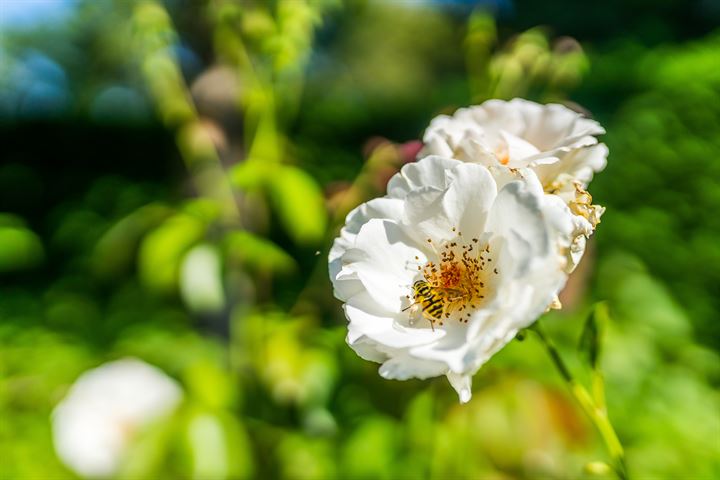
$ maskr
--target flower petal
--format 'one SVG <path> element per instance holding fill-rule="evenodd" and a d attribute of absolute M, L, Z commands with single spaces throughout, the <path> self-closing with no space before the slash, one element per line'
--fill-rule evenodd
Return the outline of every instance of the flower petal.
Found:
<path fill-rule="evenodd" d="M 521 99 L 514 99 L 508 102 L 508 108 L 518 108 L 522 113 L 526 126 L 522 136 L 542 151 L 548 151 L 559 147 L 571 145 L 577 143 L 587 145 L 587 137 L 604 134 L 605 130 L 596 121 L 586 118 L 562 105 L 558 104 L 541 105 Z"/>
<path fill-rule="evenodd" d="M 585 148 L 572 150 L 566 153 L 560 154 L 557 162 L 549 165 L 539 165 L 534 168 L 540 179 L 543 185 L 549 185 L 563 175 L 579 181 L 585 186 L 592 180 L 594 173 L 603 170 L 607 164 L 608 149 L 606 145 L 602 143 Z"/>
<path fill-rule="evenodd" d="M 472 379 L 471 375 L 467 374 L 460 374 L 449 372 L 446 375 L 451 385 L 456 391 L 459 397 L 460 403 L 467 403 L 471 399 L 472 393 L 471 389 Z"/>
<path fill-rule="evenodd" d="M 443 363 L 415 358 L 406 353 L 390 358 L 382 364 L 379 369 L 379 373 L 382 377 L 387 379 L 404 380 L 415 378 L 424 379 L 441 375 L 447 371 L 447 367 Z"/>
<path fill-rule="evenodd" d="M 399 312 L 402 307 L 402 302 L 413 283 L 417 270 L 414 263 L 414 258 L 424 254 L 417 248 L 415 240 L 407 236 L 403 228 L 391 220 L 371 219 L 362 226 L 356 238 L 354 248 L 346 253 L 345 260 L 349 262 L 343 268 L 355 273 L 373 299 L 388 312 Z"/>
<path fill-rule="evenodd" d="M 415 189 L 422 187 L 434 187 L 438 189 L 444 189 L 446 186 L 446 171 L 456 166 L 459 162 L 450 158 L 432 155 L 418 162 L 406 164 L 401 170 L 399 174 L 394 175 L 389 182 L 387 187 L 388 195 L 392 198 L 404 199 L 408 193 Z"/>
<path fill-rule="evenodd" d="M 353 248 L 357 235 L 361 228 L 369 219 L 376 218 L 400 219 L 402 215 L 403 204 L 401 200 L 386 198 L 376 198 L 355 208 L 346 216 L 346 223 L 339 236 L 334 241 L 329 253 L 329 275 L 333 284 L 335 297 L 346 300 L 359 292 L 362 287 L 355 272 L 347 271 L 339 278 L 343 265 L 342 257 L 349 249 Z"/>
<path fill-rule="evenodd" d="M 492 159 L 511 168 L 557 165 L 558 173 L 569 173 L 566 168 L 572 168 L 571 162 L 562 162 L 563 155 L 597 144 L 596 136 L 605 133 L 604 129 L 596 122 L 562 105 L 556 104 L 543 105 L 521 99 L 514 99 L 508 102 L 500 100 L 489 100 L 480 105 L 457 110 L 453 116 L 442 115 L 433 120 L 424 135 L 425 146 L 419 155 L 439 154 L 453 157 L 466 162 L 480 163 L 489 166 L 494 164 Z M 599 152 L 593 152 L 592 164 L 596 158 L 603 158 Z M 601 164 L 590 167 L 591 171 L 597 171 L 602 168 Z M 588 171 L 582 170 L 583 180 L 588 177 Z"/>
<path fill-rule="evenodd" d="M 448 185 L 444 191 L 433 187 L 421 187 L 409 193 L 406 199 L 404 224 L 421 232 L 421 242 L 428 238 L 438 241 L 449 240 L 457 236 L 457 232 L 464 232 L 466 239 L 478 236 L 482 233 L 488 213 L 497 193 L 495 182 L 487 168 L 480 165 L 456 162 L 453 169 L 447 172 L 446 181 Z M 438 157 L 428 157 L 417 163 L 434 163 Z"/>
<path fill-rule="evenodd" d="M 361 338 L 365 337 L 382 345 L 394 349 L 402 349 L 427 344 L 439 340 L 447 333 L 441 329 L 420 328 L 406 327 L 397 322 L 394 316 L 384 316 L 368 312 L 350 305 L 346 305 L 345 310 L 347 317 L 350 322 L 349 327 L 348 343 L 352 345 Z"/>
<path fill-rule="evenodd" d="M 545 256 L 550 249 L 550 245 L 545 224 L 544 214 L 540 202 L 541 194 L 529 191 L 527 183 L 515 181 L 507 184 L 498 194 L 490 216 L 488 228 L 496 235 L 506 238 L 509 243 L 506 247 L 507 255 L 512 257 L 517 274 L 520 275 L 528 270 L 533 260 L 540 256 Z"/>
<path fill-rule="evenodd" d="M 537 154 L 540 153 L 539 149 L 529 142 L 518 136 L 512 134 L 504 130 L 500 130 L 500 134 L 506 146 L 508 157 L 510 161 L 509 166 L 526 166 L 522 160 Z"/>

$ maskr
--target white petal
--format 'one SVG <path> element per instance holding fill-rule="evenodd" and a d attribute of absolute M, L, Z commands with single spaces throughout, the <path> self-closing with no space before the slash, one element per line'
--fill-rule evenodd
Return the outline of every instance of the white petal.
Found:
<path fill-rule="evenodd" d="M 524 131 L 526 122 L 523 117 L 525 116 L 524 108 L 517 108 L 510 103 L 500 100 L 494 99 L 484 102 L 483 104 L 465 109 L 460 109 L 456 114 L 457 119 L 465 119 L 466 122 L 471 121 L 488 132 L 493 133 L 498 133 L 502 130 L 514 135 L 521 136 Z M 527 108 L 531 109 L 539 107 L 539 105 L 527 101 Z"/>
<path fill-rule="evenodd" d="M 404 224 L 420 232 L 420 243 L 429 238 L 437 241 L 450 240 L 460 232 L 468 239 L 478 236 L 482 233 L 488 213 L 497 194 L 495 182 L 487 169 L 480 165 L 459 162 L 447 175 L 448 187 L 443 191 L 433 187 L 421 187 L 409 193 L 406 199 Z M 430 157 L 420 162 L 432 161 Z"/>
<path fill-rule="evenodd" d="M 492 101 L 435 119 L 425 134 L 426 149 L 420 154 L 431 152 L 451 154 L 459 160 L 429 156 L 405 168 L 389 182 L 389 195 L 403 205 L 381 214 L 392 219 L 370 218 L 361 228 L 345 227 L 334 258 L 341 258 L 341 267 L 335 270 L 335 284 L 346 281 L 351 287 L 335 293 L 347 302 L 348 342 L 364 358 L 382 363 L 380 374 L 387 378 L 402 379 L 446 374 L 464 402 L 470 399 L 470 375 L 513 338 L 518 330 L 534 322 L 555 298 L 567 278 L 566 270 L 583 252 L 576 235 L 582 229 L 561 196 L 544 193 L 546 176 L 558 171 L 575 186 L 604 165 L 607 150 L 593 136 L 603 132 L 599 125 L 559 105 L 544 106 L 520 100 L 508 102 Z M 417 267 L 438 254 L 426 241 L 455 241 L 461 231 L 463 239 L 477 238 L 490 246 L 486 297 L 465 323 L 447 321 L 432 328 L 418 328 L 402 308 L 408 306 L 412 282 L 420 277 Z M 502 161 L 503 147 L 510 155 L 510 165 L 499 165 L 497 154 Z"/>
<path fill-rule="evenodd" d="M 449 370 L 459 372 L 465 371 L 472 367 L 468 360 L 468 356 L 469 345 L 467 341 L 467 336 L 468 328 L 456 322 L 446 322 L 442 328 L 436 328 L 436 331 L 440 331 L 444 332 L 444 336 L 432 343 L 415 346 L 410 349 L 410 353 L 415 357 L 440 362 Z"/>
<path fill-rule="evenodd" d="M 425 148 L 422 154 L 437 154 L 450 155 L 462 161 L 493 165 L 496 152 L 504 161 L 505 153 L 509 153 L 508 167 L 515 168 L 530 166 L 555 165 L 561 162 L 564 154 L 597 144 L 596 136 L 606 132 L 599 124 L 559 104 L 542 105 L 522 99 L 515 99 L 510 101 L 490 100 L 480 105 L 460 109 L 451 117 L 443 115 L 432 121 L 424 136 Z M 561 173 L 567 173 L 563 167 L 558 167 Z"/>
<path fill-rule="evenodd" d="M 399 312 L 402 307 L 402 302 L 413 283 L 417 270 L 414 258 L 424 254 L 414 246 L 415 240 L 408 237 L 403 229 L 391 220 L 370 219 L 360 230 L 356 238 L 354 248 L 346 252 L 345 259 L 349 261 L 343 268 L 355 273 L 374 300 L 388 312 Z"/>
<path fill-rule="evenodd" d="M 519 181 L 510 183 L 502 189 L 491 214 L 489 228 L 502 237 L 502 242 L 495 246 L 497 256 L 496 263 L 501 278 L 496 286 L 503 294 L 499 301 L 506 303 L 505 317 L 496 322 L 492 321 L 484 325 L 481 331 L 476 332 L 478 336 L 488 335 L 488 331 L 493 331 L 492 337 L 505 341 L 512 331 L 527 326 L 542 314 L 566 281 L 565 260 L 562 254 L 572 231 L 572 216 L 566 206 L 557 198 L 539 193 L 535 187 Z M 512 215 L 502 215 L 501 212 L 512 212 Z"/>
<path fill-rule="evenodd" d="M 438 329 L 405 327 L 395 320 L 394 316 L 384 316 L 373 314 L 347 304 L 345 310 L 347 318 L 350 322 L 349 328 L 348 343 L 353 344 L 363 337 L 367 338 L 389 348 L 402 349 L 431 343 L 441 339 L 446 333 L 443 329 Z"/>
<path fill-rule="evenodd" d="M 529 191 L 527 183 L 515 181 L 506 185 L 498 194 L 490 216 L 488 228 L 495 234 L 507 239 L 507 255 L 511 256 L 517 272 L 521 275 L 528 270 L 532 261 L 537 257 L 546 255 L 551 247 L 548 236 L 540 200 L 542 194 Z"/>
<path fill-rule="evenodd" d="M 465 374 L 460 374 L 449 372 L 446 375 L 451 385 L 457 392 L 461 403 L 467 403 L 471 398 L 472 394 L 471 387 L 472 379 L 471 375 Z"/>
<path fill-rule="evenodd" d="M 539 150 L 534 145 L 518 136 L 512 134 L 502 129 L 500 133 L 506 145 L 508 155 L 510 162 L 509 166 L 526 166 L 519 161 L 529 157 L 530 157 L 539 153 Z"/>
<path fill-rule="evenodd" d="M 350 333 L 346 339 L 346 341 L 357 354 L 359 356 L 365 360 L 372 361 L 378 363 L 382 363 L 391 357 L 387 353 L 379 350 L 378 348 L 378 344 L 366 337 L 359 336 L 353 341 L 350 340 Z"/>
<path fill-rule="evenodd" d="M 425 136 L 423 140 L 424 144 L 423 148 L 418 154 L 418 159 L 420 159 L 432 155 L 436 155 L 450 158 L 454 156 L 453 150 L 446 138 L 442 135 L 433 133 Z M 394 195 L 391 192 L 390 195 Z"/>
<path fill-rule="evenodd" d="M 333 284 L 335 296 L 340 299 L 345 300 L 358 293 L 362 287 L 359 283 L 359 279 L 354 272 L 347 272 L 339 278 L 340 273 L 343 267 L 343 257 L 348 249 L 353 248 L 357 234 L 365 223 L 373 218 L 399 219 L 402 215 L 403 202 L 399 200 L 386 198 L 376 198 L 352 210 L 346 217 L 346 224 L 339 235 L 335 240 L 329 252 L 329 275 Z"/>
<path fill-rule="evenodd" d="M 446 186 L 446 171 L 461 163 L 457 160 L 452 159 L 435 155 L 431 155 L 422 159 L 417 162 L 406 164 L 399 173 L 393 176 L 390 180 L 387 187 L 388 195 L 393 198 L 404 199 L 410 191 L 422 187 L 434 187 L 438 189 L 444 189 Z"/>
<path fill-rule="evenodd" d="M 542 106 L 520 99 L 515 99 L 509 102 L 509 106 L 520 108 L 523 112 L 527 126 L 523 137 L 544 152 L 562 146 L 568 146 L 574 143 L 584 143 L 588 141 L 586 137 L 605 133 L 604 129 L 596 122 L 586 118 L 562 105 L 552 104 Z"/>
<path fill-rule="evenodd" d="M 387 379 L 404 380 L 415 378 L 424 379 L 441 375 L 447 371 L 447 367 L 443 363 L 415 358 L 406 353 L 394 357 L 384 362 L 379 369 L 379 373 L 382 377 Z"/>
<path fill-rule="evenodd" d="M 410 192 L 406 198 L 405 205 L 403 223 L 408 229 L 414 230 L 417 234 L 418 241 L 423 243 L 429 239 L 438 242 L 445 240 L 452 234 L 452 228 L 456 226 L 453 220 L 447 215 L 443 201 L 446 191 L 431 187 L 422 187 Z"/>
<path fill-rule="evenodd" d="M 457 166 L 448 174 L 449 187 L 443 201 L 445 210 L 449 217 L 468 239 L 479 236 L 483 232 L 488 213 L 497 195 L 496 184 L 488 170 L 483 166 L 472 164 L 462 164 Z"/>
<path fill-rule="evenodd" d="M 607 146 L 603 144 L 599 144 L 588 147 L 572 150 L 566 153 L 561 153 L 557 162 L 550 165 L 539 165 L 534 168 L 540 178 L 543 185 L 549 185 L 556 180 L 562 175 L 566 175 L 571 178 L 580 181 L 585 187 L 592 180 L 594 173 L 602 170 L 606 166 L 608 151 Z"/>

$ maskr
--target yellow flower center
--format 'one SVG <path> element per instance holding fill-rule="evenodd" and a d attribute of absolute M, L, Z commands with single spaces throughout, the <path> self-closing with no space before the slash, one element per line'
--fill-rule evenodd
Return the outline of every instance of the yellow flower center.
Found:
<path fill-rule="evenodd" d="M 413 285 L 412 306 L 417 308 L 411 314 L 421 311 L 423 317 L 430 321 L 433 328 L 436 323 L 442 325 L 447 318 L 455 317 L 462 323 L 467 323 L 473 311 L 479 308 L 486 296 L 488 285 L 487 279 L 490 274 L 497 274 L 498 270 L 492 264 L 489 245 L 481 247 L 477 238 L 473 238 L 470 242 L 464 242 L 459 231 L 457 239 L 451 242 L 446 242 L 438 249 L 430 239 L 426 239 L 437 255 L 437 261 L 430 260 L 423 266 L 417 266 L 424 278 Z"/>

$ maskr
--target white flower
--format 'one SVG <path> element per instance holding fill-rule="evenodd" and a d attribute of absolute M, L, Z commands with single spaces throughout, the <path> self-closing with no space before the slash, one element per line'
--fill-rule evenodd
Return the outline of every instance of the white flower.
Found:
<path fill-rule="evenodd" d="M 379 373 L 389 379 L 425 378 L 446 375 L 463 402 L 469 401 L 471 376 L 496 352 L 513 339 L 517 331 L 531 324 L 555 302 L 557 294 L 566 281 L 564 250 L 568 248 L 568 238 L 573 226 L 568 208 L 558 197 L 544 194 L 536 176 L 529 170 L 496 172 L 495 179 L 487 167 L 431 155 L 404 168 L 388 183 L 388 195 L 363 204 L 349 214 L 345 225 L 330 251 L 330 274 L 336 296 L 344 302 L 345 313 L 349 321 L 347 342 L 362 358 L 382 363 Z"/>
<path fill-rule="evenodd" d="M 453 116 L 441 115 L 433 120 L 423 136 L 424 146 L 418 157 L 439 155 L 493 167 L 496 172 L 506 169 L 530 168 L 535 172 L 546 193 L 560 195 L 575 216 L 572 237 L 573 246 L 568 257 L 568 271 L 572 270 L 584 252 L 585 240 L 592 233 L 604 210 L 601 206 L 592 205 L 592 199 L 586 191 L 594 173 L 605 168 L 608 151 L 604 144 L 598 144 L 596 136 L 606 132 L 599 124 L 559 104 L 543 105 L 521 99 L 514 99 L 510 101 L 490 100 L 480 105 L 458 110 Z"/>
<path fill-rule="evenodd" d="M 102 478 L 113 476 L 118 470 L 129 445 L 136 434 L 151 423 L 171 413 L 181 400 L 182 392 L 177 383 L 157 368 L 135 359 L 128 358 L 104 364 L 81 375 L 71 388 L 68 394 L 55 409 L 52 416 L 54 444 L 59 457 L 66 465 L 83 477 Z"/>

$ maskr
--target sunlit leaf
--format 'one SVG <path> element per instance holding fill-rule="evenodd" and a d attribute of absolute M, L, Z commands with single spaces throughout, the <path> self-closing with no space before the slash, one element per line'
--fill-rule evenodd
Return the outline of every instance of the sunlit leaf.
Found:
<path fill-rule="evenodd" d="M 34 233 L 28 229 L 20 227 L 6 226 L 0 227 L 0 272 L 6 272 L 22 270 L 34 267 L 42 263 L 44 256 L 44 250 L 40 238 Z"/>
<path fill-rule="evenodd" d="M 176 214 L 168 219 L 157 228 L 144 237 L 141 245 L 138 262 L 139 273 L 141 281 L 149 288 L 161 293 L 172 293 L 177 287 L 179 278 L 181 261 L 186 252 L 204 236 L 207 224 L 193 216 L 185 214 Z"/>
<path fill-rule="evenodd" d="M 196 217 L 208 223 L 217 219 L 221 213 L 221 207 L 216 201 L 205 198 L 199 198 L 186 202 L 183 206 L 183 211 Z"/>
<path fill-rule="evenodd" d="M 322 192 L 314 179 L 302 170 L 294 167 L 286 166 L 278 170 L 270 180 L 269 189 L 270 198 L 279 218 L 289 235 L 299 244 L 314 244 L 320 241 L 324 235 L 327 223 L 327 215 Z"/>
<path fill-rule="evenodd" d="M 128 451 L 117 475 L 119 480 L 131 480 L 141 478 L 154 478 L 159 475 L 168 452 L 176 418 L 174 415 L 153 424 L 138 434 L 130 444 Z"/>
<path fill-rule="evenodd" d="M 376 416 L 364 421 L 352 434 L 348 441 L 343 445 L 342 464 L 344 474 L 350 478 L 359 479 L 389 479 L 394 478 L 392 469 L 396 460 L 397 450 L 397 444 L 399 429 L 395 422 L 382 416 Z"/>
<path fill-rule="evenodd" d="M 271 271 L 281 273 L 289 273 L 295 270 L 297 266 L 295 259 L 278 246 L 269 240 L 246 231 L 236 231 L 227 234 L 224 240 L 225 250 L 228 260 L 236 262 L 253 271 Z"/>
<path fill-rule="evenodd" d="M 115 277 L 122 273 L 126 272 L 135 261 L 137 249 L 141 238 L 147 231 L 156 226 L 172 213 L 171 208 L 158 204 L 151 204 L 140 208 L 115 224 L 104 234 L 96 245 L 93 254 L 92 260 L 95 272 L 104 277 Z"/>
<path fill-rule="evenodd" d="M 235 396 L 235 390 L 233 380 L 228 372 L 220 368 L 208 359 L 202 359 L 193 363 L 185 370 L 184 375 L 185 382 L 191 395 L 206 406 L 210 408 L 216 409 L 229 407 L 233 401 Z"/>
<path fill-rule="evenodd" d="M 220 480 L 229 478 L 236 479 L 251 478 L 254 469 L 248 437 L 241 423 L 237 418 L 222 411 L 203 410 L 198 408 L 189 412 L 185 433 L 186 446 L 188 451 L 192 478 L 209 478 Z"/>
<path fill-rule="evenodd" d="M 270 176 L 271 171 L 265 163 L 261 162 L 253 162 L 247 161 L 238 164 L 233 167 L 231 171 L 231 180 L 236 187 L 245 190 L 253 190 L 260 189 L 265 183 L 266 178 Z"/>
<path fill-rule="evenodd" d="M 307 480 L 344 478 L 338 476 L 336 469 L 336 456 L 332 442 L 322 438 L 314 438 L 294 433 L 284 436 L 276 451 L 277 459 L 281 473 L 280 478 L 288 480 Z"/>

